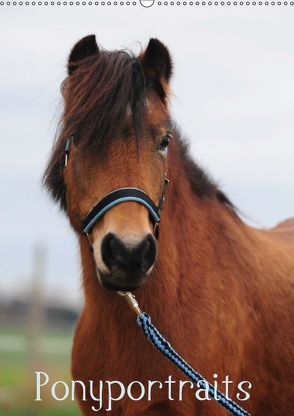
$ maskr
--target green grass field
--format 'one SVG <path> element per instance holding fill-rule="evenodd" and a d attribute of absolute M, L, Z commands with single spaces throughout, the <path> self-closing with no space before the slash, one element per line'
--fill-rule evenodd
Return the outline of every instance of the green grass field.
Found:
<path fill-rule="evenodd" d="M 30 353 L 30 338 L 22 329 L 18 330 L 6 329 L 0 328 L 0 416 L 77 416 L 80 414 L 76 403 L 68 399 L 60 402 L 56 401 L 51 397 L 49 389 L 42 391 L 42 402 L 34 402 L 36 392 L 34 371 L 43 371 L 47 373 L 52 381 L 62 380 L 67 382 L 71 379 L 70 372 L 70 351 L 72 340 L 72 335 L 69 331 L 65 333 L 56 331 L 47 332 L 40 340 L 40 354 L 35 354 Z"/>

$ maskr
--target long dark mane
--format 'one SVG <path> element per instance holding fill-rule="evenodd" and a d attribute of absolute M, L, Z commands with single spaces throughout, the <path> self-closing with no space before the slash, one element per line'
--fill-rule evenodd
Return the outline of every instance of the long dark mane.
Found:
<path fill-rule="evenodd" d="M 111 52 L 100 49 L 97 53 L 87 58 L 65 82 L 64 88 L 70 88 L 70 98 L 67 102 L 63 119 L 63 128 L 61 133 L 62 137 L 77 136 L 80 143 L 88 148 L 93 149 L 107 138 L 115 136 L 121 129 L 126 117 L 127 112 L 131 115 L 134 128 L 138 131 L 145 112 L 145 77 L 139 59 L 126 51 L 119 51 Z"/>
<path fill-rule="evenodd" d="M 189 141 L 183 138 L 177 130 L 177 137 L 179 145 L 181 156 L 186 173 L 189 179 L 192 191 L 200 198 L 216 198 L 220 202 L 228 206 L 232 212 L 237 212 L 238 210 L 230 200 L 210 176 L 205 169 L 199 166 L 193 159 L 191 155 L 190 146 Z"/>

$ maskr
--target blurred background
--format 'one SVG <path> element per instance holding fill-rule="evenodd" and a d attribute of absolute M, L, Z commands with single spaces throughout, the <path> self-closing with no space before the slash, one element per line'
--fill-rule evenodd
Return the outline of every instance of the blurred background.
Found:
<path fill-rule="evenodd" d="M 148 9 L 138 6 L 118 7 L 59 6 L 51 7 L 2 7 L 0 19 L 1 74 L 0 81 L 1 130 L 0 173 L 1 205 L 0 270 L 0 416 L 51 415 L 79 415 L 74 403 L 53 401 L 46 389 L 47 399 L 34 404 L 34 371 L 47 371 L 53 381 L 70 379 L 70 352 L 73 329 L 83 301 L 80 285 L 80 275 L 77 244 L 65 218 L 52 203 L 41 186 L 41 178 L 52 143 L 61 108 L 60 85 L 65 76 L 66 59 L 73 44 L 86 34 L 95 33 L 99 43 L 107 49 L 128 48 L 138 52 L 147 44 L 149 37 L 157 37 L 168 46 L 174 60 L 172 111 L 183 133 L 190 139 L 192 152 L 196 160 L 207 169 L 242 212 L 246 221 L 257 227 L 269 227 L 294 214 L 293 112 L 294 104 L 294 82 L 293 7 L 226 7 L 154 6 Z"/>

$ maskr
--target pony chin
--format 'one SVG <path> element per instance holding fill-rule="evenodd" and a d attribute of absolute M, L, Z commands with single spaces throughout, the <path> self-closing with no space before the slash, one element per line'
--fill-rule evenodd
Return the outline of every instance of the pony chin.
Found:
<path fill-rule="evenodd" d="M 144 283 L 147 278 L 147 274 L 138 274 L 130 275 L 129 273 L 121 272 L 121 271 L 104 274 L 98 268 L 97 270 L 98 278 L 103 287 L 108 290 L 113 291 L 120 291 L 124 292 L 133 291 L 141 287 Z"/>

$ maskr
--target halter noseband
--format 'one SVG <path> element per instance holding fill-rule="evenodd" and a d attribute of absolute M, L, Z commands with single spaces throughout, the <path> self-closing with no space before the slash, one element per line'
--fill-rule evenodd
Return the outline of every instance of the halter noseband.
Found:
<path fill-rule="evenodd" d="M 154 225 L 160 223 L 160 214 L 159 207 L 154 204 L 154 203 L 145 192 L 137 188 L 120 188 L 108 194 L 101 199 L 88 214 L 83 221 L 82 224 L 83 231 L 88 234 L 96 222 L 108 211 L 115 206 L 121 203 L 130 201 L 137 202 L 145 206 L 148 210 L 152 221 Z"/>

